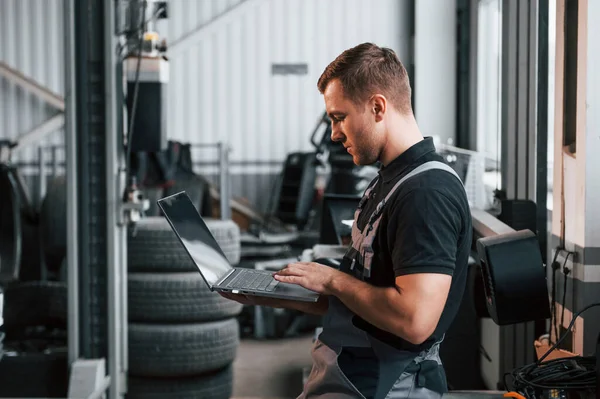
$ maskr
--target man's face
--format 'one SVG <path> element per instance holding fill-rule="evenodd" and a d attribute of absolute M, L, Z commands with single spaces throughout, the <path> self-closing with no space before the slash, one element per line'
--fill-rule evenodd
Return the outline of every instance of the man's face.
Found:
<path fill-rule="evenodd" d="M 358 165 L 369 165 L 375 163 L 378 159 L 381 152 L 381 135 L 378 131 L 374 116 L 370 111 L 368 104 L 361 105 L 357 105 L 345 96 L 341 83 L 338 79 L 334 79 L 327 86 L 325 90 L 324 95 L 326 110 L 332 122 L 332 141 L 341 142 L 353 158 L 353 162 Z"/>

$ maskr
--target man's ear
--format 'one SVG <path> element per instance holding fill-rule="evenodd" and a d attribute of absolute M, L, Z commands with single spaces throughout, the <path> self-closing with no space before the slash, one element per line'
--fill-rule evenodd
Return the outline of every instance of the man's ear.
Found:
<path fill-rule="evenodd" d="M 372 112 L 375 117 L 375 121 L 378 122 L 382 120 L 385 113 L 387 109 L 387 100 L 384 95 L 379 94 L 375 94 L 371 99 L 371 104 Z"/>

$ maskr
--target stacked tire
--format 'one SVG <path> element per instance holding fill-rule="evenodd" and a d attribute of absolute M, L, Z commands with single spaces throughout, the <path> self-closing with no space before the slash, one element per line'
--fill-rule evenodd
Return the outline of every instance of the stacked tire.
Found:
<path fill-rule="evenodd" d="M 231 367 L 239 345 L 239 327 L 236 317 L 242 309 L 242 305 L 225 299 L 209 290 L 197 269 L 164 218 L 160 217 L 150 217 L 141 220 L 128 231 L 128 275 L 129 359 L 128 398 L 159 398 L 170 397 L 193 398 L 229 398 L 232 393 L 233 372 Z M 208 227 L 232 264 L 239 262 L 240 250 L 240 228 L 231 220 L 206 220 Z"/>

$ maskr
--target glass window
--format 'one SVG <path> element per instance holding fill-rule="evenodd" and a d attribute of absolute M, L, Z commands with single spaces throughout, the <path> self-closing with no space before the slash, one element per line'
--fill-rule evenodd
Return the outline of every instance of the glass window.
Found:
<path fill-rule="evenodd" d="M 502 25 L 501 0 L 484 0 L 479 2 L 478 9 L 477 78 L 477 151 L 485 153 L 487 157 L 493 161 L 492 166 L 499 165 L 501 152 L 500 143 L 501 133 L 500 129 L 501 123 L 501 51 Z"/>

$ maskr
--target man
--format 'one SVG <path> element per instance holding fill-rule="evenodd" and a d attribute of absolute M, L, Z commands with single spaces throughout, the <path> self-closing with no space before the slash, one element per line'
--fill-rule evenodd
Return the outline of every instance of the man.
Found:
<path fill-rule="evenodd" d="M 440 161 L 431 138 L 422 138 L 411 108 L 411 90 L 406 70 L 392 50 L 365 43 L 342 52 L 325 70 L 318 81 L 319 92 L 323 93 L 327 112 L 332 122 L 332 139 L 342 143 L 357 165 L 368 165 L 379 161 L 382 166 L 377 177 L 368 188 L 355 215 L 351 246 L 338 269 L 315 263 L 292 263 L 274 275 L 277 280 L 300 285 L 323 294 L 318 302 L 312 304 L 226 295 L 243 303 L 285 307 L 323 315 L 323 330 L 313 349 L 313 369 L 300 398 L 379 398 L 394 397 L 429 398 L 440 397 L 446 390 L 445 374 L 439 356 L 439 346 L 458 309 L 464 289 L 472 235 L 471 216 L 463 185 L 454 172 Z"/>

